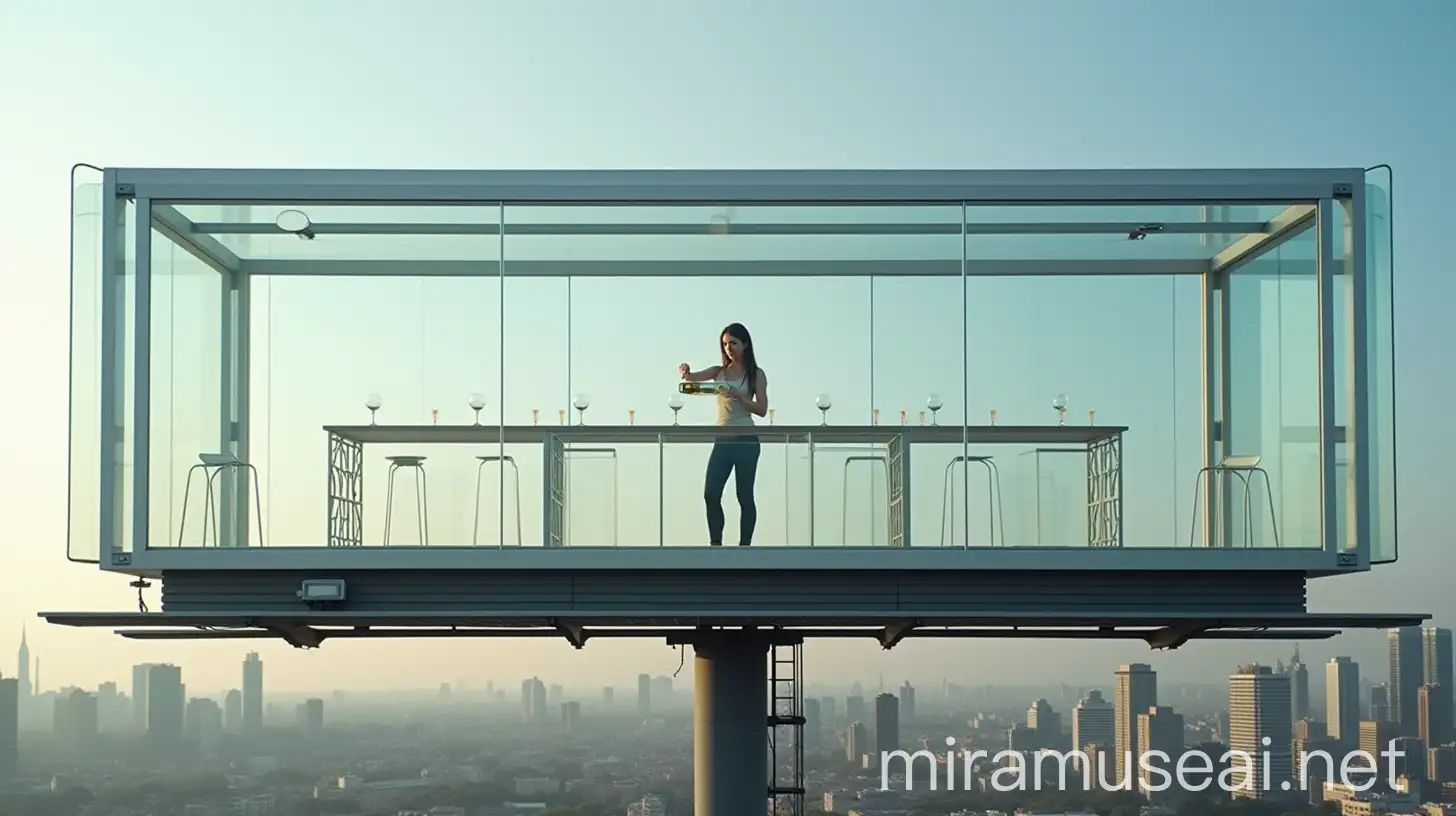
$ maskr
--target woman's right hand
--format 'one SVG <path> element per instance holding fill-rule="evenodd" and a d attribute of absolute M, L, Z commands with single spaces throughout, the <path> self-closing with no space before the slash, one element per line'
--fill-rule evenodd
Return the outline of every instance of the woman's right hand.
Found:
<path fill-rule="evenodd" d="M 689 365 L 685 363 L 681 363 L 677 369 L 681 379 L 687 380 L 691 371 Z"/>

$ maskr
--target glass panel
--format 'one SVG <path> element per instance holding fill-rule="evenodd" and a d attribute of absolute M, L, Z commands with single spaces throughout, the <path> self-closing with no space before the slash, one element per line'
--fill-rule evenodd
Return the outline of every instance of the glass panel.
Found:
<path fill-rule="evenodd" d="M 1369 436 L 1369 506 L 1371 510 L 1371 559 L 1373 563 L 1388 563 L 1398 559 L 1395 388 L 1393 258 L 1393 180 L 1390 168 L 1380 167 L 1367 172 L 1366 201 L 1366 269 L 1365 306 L 1367 326 L 1367 388 L 1365 425 Z"/>
<path fill-rule="evenodd" d="M 968 296 L 966 361 L 972 425 L 1008 426 L 1004 443 L 968 446 L 971 457 L 990 457 L 999 464 L 1006 520 L 1003 543 L 1009 546 L 1084 546 L 1107 539 L 1106 524 L 1093 525 L 1089 508 L 1094 464 L 1085 441 L 1069 438 L 1037 441 L 1017 440 L 1009 426 L 1036 431 L 1063 424 L 1093 434 L 1093 428 L 1127 427 L 1121 446 L 1121 545 L 1129 547 L 1188 547 L 1195 518 L 1203 514 L 1192 502 L 1203 459 L 1203 270 L 1215 254 L 1258 230 L 1284 207 L 1141 206 L 973 207 L 968 210 Z M 983 517 L 993 510 L 970 470 L 972 485 L 965 498 L 971 518 Z M 1071 263 L 1037 269 L 995 263 L 998 258 L 1063 260 Z M 1087 262 L 1112 260 L 1128 264 L 1091 266 Z"/>
<path fill-rule="evenodd" d="M 304 262 L 275 275 L 251 277 L 249 304 L 248 458 L 260 474 L 263 538 L 267 546 L 416 546 L 424 541 L 437 546 L 514 544 L 517 533 L 513 472 L 502 463 L 500 339 L 501 333 L 499 206 L 421 207 L 296 207 L 307 215 L 315 236 L 228 233 L 225 224 L 270 225 L 287 206 L 259 204 L 206 213 L 191 205 L 177 208 L 187 215 L 217 219 L 206 228 L 240 257 L 302 258 Z M 372 266 L 331 267 L 328 260 L 359 260 L 349 254 L 359 239 L 378 239 L 373 251 L 395 262 Z M 410 224 L 452 223 L 467 234 L 444 236 L 412 234 Z M 426 250 L 460 263 L 424 269 L 410 265 Z M 400 225 L 387 235 L 359 235 L 347 231 L 369 223 Z M 331 444 L 327 427 L 336 427 L 343 438 L 364 440 L 355 458 L 348 443 Z M 201 545 L 189 511 L 185 546 Z M 352 494 L 347 475 L 358 474 L 358 494 Z"/>
<path fill-rule="evenodd" d="M 99 559 L 102 532 L 100 524 L 101 434 L 102 296 L 103 276 L 101 248 L 103 225 L 101 214 L 103 186 L 95 181 L 77 182 L 73 177 L 72 202 L 70 293 L 70 345 L 68 538 L 67 551 L 69 560 L 96 563 Z"/>
<path fill-rule="evenodd" d="M 225 433 L 224 391 L 224 353 L 231 353 L 231 343 L 224 340 L 231 331 L 229 279 L 155 229 L 151 231 L 150 259 L 150 311 L 149 366 L 150 424 L 148 431 L 148 547 L 176 546 L 182 532 L 199 544 L 205 540 L 212 546 L 232 545 L 236 540 L 227 510 L 236 483 L 235 474 L 201 467 L 201 457 L 234 453 Z"/>
<path fill-rule="evenodd" d="M 1223 495 L 1221 525 L 1223 546 L 1322 548 L 1320 515 L 1318 282 L 1316 273 L 1319 233 L 1312 227 L 1232 271 L 1229 280 L 1229 413 L 1225 430 L 1225 450 L 1230 457 L 1258 457 L 1258 470 L 1235 469 L 1221 473 L 1216 481 Z"/>
<path fill-rule="evenodd" d="M 720 332 L 731 323 L 743 323 L 769 382 L 772 415 L 754 418 L 760 443 L 755 454 L 724 446 L 719 455 L 723 467 L 755 455 L 754 502 L 757 512 L 755 544 L 883 546 L 891 540 L 885 460 L 886 443 L 876 437 L 849 442 L 816 431 L 825 420 L 834 428 L 874 426 L 877 408 L 886 439 L 896 437 L 901 410 L 912 424 L 931 390 L 945 391 L 947 405 L 960 387 L 959 363 L 924 353 L 952 339 L 959 345 L 959 207 L 763 207 L 510 207 L 507 211 L 506 268 L 510 337 L 506 344 L 507 403 L 515 413 L 540 408 L 539 421 L 601 427 L 671 425 L 680 362 L 700 372 L 721 364 Z M 701 546 L 709 537 L 704 506 L 712 437 L 669 439 L 659 451 L 655 432 L 599 435 L 590 441 L 574 430 L 572 447 L 604 449 L 567 453 L 565 543 L 575 546 L 664 544 Z M 716 420 L 716 397 L 685 396 L 676 420 L 686 426 L 712 426 Z M 740 522 L 733 474 L 724 486 L 725 544 L 738 541 Z M 945 462 L 926 468 L 926 488 L 939 489 Z M 937 504 L 927 502 L 914 524 L 936 524 Z M 917 349 L 930 363 L 905 366 L 905 356 Z M 830 397 L 827 413 L 816 405 L 820 393 Z M 961 420 L 960 409 L 948 409 L 943 419 Z"/>

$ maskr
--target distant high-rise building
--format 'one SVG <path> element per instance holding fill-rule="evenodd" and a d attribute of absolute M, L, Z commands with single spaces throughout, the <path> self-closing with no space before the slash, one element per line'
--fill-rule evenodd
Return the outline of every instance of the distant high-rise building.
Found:
<path fill-rule="evenodd" d="M 805 721 L 803 732 L 806 750 L 817 750 L 820 744 L 820 739 L 824 723 L 822 716 L 821 703 L 818 698 L 806 698 L 804 702 L 804 713 Z"/>
<path fill-rule="evenodd" d="M 242 683 L 242 732 L 248 734 L 255 734 L 261 732 L 262 728 L 264 707 L 263 702 L 264 695 L 263 688 L 263 664 L 257 652 L 249 652 L 246 657 L 242 667 L 243 674 Z"/>
<path fill-rule="evenodd" d="M 637 707 L 639 715 L 646 716 L 650 714 L 652 709 L 652 683 L 650 675 L 644 673 L 638 675 L 638 686 Z"/>
<path fill-rule="evenodd" d="M 1062 730 L 1061 717 L 1045 699 L 1038 699 L 1029 706 L 1027 714 L 1026 725 L 1035 731 L 1036 746 L 1041 749 L 1060 749 L 1062 740 Z"/>
<path fill-rule="evenodd" d="M 567 731 L 575 731 L 580 728 L 581 714 L 581 704 L 576 701 L 568 701 L 560 703 L 561 719 Z"/>
<path fill-rule="evenodd" d="M 1107 747 L 1114 746 L 1116 739 L 1116 731 L 1114 725 L 1114 710 L 1112 704 L 1105 700 L 1101 691 L 1092 688 L 1073 710 L 1073 749 L 1082 749 L 1091 744 L 1098 744 Z"/>
<path fill-rule="evenodd" d="M 8 780 L 18 775 L 19 765 L 19 722 L 20 682 L 18 678 L 8 678 L 0 677 L 0 780 Z"/>
<path fill-rule="evenodd" d="M 1376 773 L 1383 776 L 1383 771 L 1387 766 L 1389 752 L 1393 743 L 1402 737 L 1400 724 L 1390 721 L 1362 721 L 1359 726 L 1357 745 L 1358 750 L 1369 756 L 1377 758 L 1380 769 Z"/>
<path fill-rule="evenodd" d="M 1450 696 L 1440 684 L 1424 683 L 1418 691 L 1418 737 L 1427 746 L 1439 746 L 1452 740 L 1451 725 Z"/>
<path fill-rule="evenodd" d="M 140 732 L 146 732 L 148 725 L 148 681 L 153 663 L 133 665 L 132 674 L 131 705 L 132 722 L 135 729 Z"/>
<path fill-rule="evenodd" d="M 1360 726 L 1360 681 L 1358 665 L 1347 656 L 1336 656 L 1326 664 L 1326 714 L 1325 718 L 1328 736 L 1341 740 L 1352 747 L 1358 737 Z"/>
<path fill-rule="evenodd" d="M 1295 721 L 1307 719 L 1310 715 L 1310 694 L 1308 669 L 1301 659 L 1297 643 L 1294 648 L 1294 653 L 1286 668 L 1286 674 L 1290 677 L 1292 717 Z"/>
<path fill-rule="evenodd" d="M 73 747 L 88 747 L 94 743 L 99 732 L 100 710 L 98 698 L 84 690 L 74 689 L 68 694 L 58 695 L 54 702 L 54 730 L 59 739 Z"/>
<path fill-rule="evenodd" d="M 1424 682 L 1425 666 L 1423 651 L 1423 637 L 1421 628 L 1412 626 L 1388 630 L 1389 688 L 1391 719 L 1401 726 L 1403 736 L 1415 736 L 1418 731 L 1418 719 L 1417 696 L 1420 685 Z"/>
<path fill-rule="evenodd" d="M 1425 684 L 1439 686 L 1443 697 L 1433 706 L 1433 710 L 1445 713 L 1437 715 L 1436 730 L 1443 735 L 1442 742 L 1456 739 L 1456 673 L 1456 666 L 1453 662 L 1452 630 L 1438 627 L 1427 627 L 1422 630 L 1423 679 Z"/>
<path fill-rule="evenodd" d="M 148 714 L 147 735 L 154 745 L 165 750 L 180 748 L 184 735 L 185 689 L 182 683 L 180 667 L 168 664 L 152 664 L 148 673 L 147 685 L 148 695 L 147 710 Z"/>
<path fill-rule="evenodd" d="M 1184 737 L 1184 717 L 1168 706 L 1155 706 L 1138 716 L 1138 733 L 1139 737 L 1138 754 L 1140 761 L 1138 769 L 1146 786 L 1138 789 L 1144 790 L 1157 785 L 1160 779 L 1153 769 L 1160 769 L 1172 779 L 1179 778 L 1172 775 L 1185 746 Z M 1150 792 L 1149 799 L 1157 797 Z"/>
<path fill-rule="evenodd" d="M 1252 759 L 1247 764 L 1247 773 L 1252 774 L 1252 779 L 1246 779 L 1243 761 L 1232 769 L 1233 797 L 1258 799 L 1278 796 L 1289 789 L 1284 784 L 1294 785 L 1292 749 L 1293 745 L 1290 679 L 1287 675 L 1277 675 L 1266 665 L 1245 665 L 1229 679 L 1230 732 L 1228 746 L 1231 751 L 1242 751 Z"/>
<path fill-rule="evenodd" d="M 856 721 L 851 723 L 847 730 L 845 743 L 847 760 L 853 763 L 859 763 L 861 757 L 868 753 L 870 748 L 868 730 L 862 722 Z"/>
<path fill-rule="evenodd" d="M 215 700 L 207 698 L 194 698 L 187 701 L 184 711 L 184 732 L 188 740 L 202 750 L 210 752 L 216 749 L 220 743 L 224 731 L 223 712 Z"/>
<path fill-rule="evenodd" d="M 902 720 L 906 722 L 914 721 L 916 716 L 916 696 L 915 689 L 909 681 L 905 681 L 900 688 L 899 706 Z"/>
<path fill-rule="evenodd" d="M 324 723 L 324 701 L 319 698 L 309 698 L 303 704 L 302 726 L 306 738 L 317 739 L 323 735 Z"/>
<path fill-rule="evenodd" d="M 17 655 L 17 671 L 18 693 L 22 699 L 30 695 L 34 692 L 31 680 L 31 655 L 28 645 L 26 627 L 22 625 L 22 635 Z"/>
<path fill-rule="evenodd" d="M 528 722 L 546 722 L 548 707 L 546 686 L 539 678 L 533 677 L 522 681 L 522 706 L 523 718 Z"/>
<path fill-rule="evenodd" d="M 1384 684 L 1378 684 L 1371 687 L 1370 692 L 1370 705 L 1367 719 L 1375 721 L 1390 721 L 1389 697 L 1388 686 Z"/>
<path fill-rule="evenodd" d="M 1117 783 L 1135 778 L 1135 756 L 1139 744 L 1138 715 L 1146 712 L 1157 705 L 1157 675 L 1148 664 L 1135 663 L 1120 666 L 1115 675 L 1114 717 L 1115 779 Z"/>
<path fill-rule="evenodd" d="M 868 719 L 868 712 L 865 700 L 861 695 L 851 695 L 846 698 L 846 719 L 851 722 L 857 721 L 862 722 Z"/>
<path fill-rule="evenodd" d="M 241 690 L 231 689 L 225 694 L 223 723 L 225 732 L 237 734 L 242 732 L 242 713 L 243 707 Z"/>
<path fill-rule="evenodd" d="M 614 688 L 610 686 L 607 686 L 602 688 L 602 702 L 604 707 L 612 707 L 614 703 Z"/>
<path fill-rule="evenodd" d="M 875 699 L 875 749 L 877 754 L 882 756 L 887 752 L 892 752 L 900 749 L 900 723 L 899 702 L 895 695 L 888 693 L 879 693 Z"/>

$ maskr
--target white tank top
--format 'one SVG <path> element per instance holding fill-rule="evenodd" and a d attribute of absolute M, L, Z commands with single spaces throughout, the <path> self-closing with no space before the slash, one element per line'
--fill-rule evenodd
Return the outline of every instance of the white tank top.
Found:
<path fill-rule="evenodd" d="M 716 397 L 717 403 L 717 426 L 751 426 L 755 425 L 753 416 L 742 403 L 732 400 L 725 394 L 720 394 Z M 746 374 L 738 377 L 730 378 L 725 367 L 715 377 L 715 382 L 723 385 L 747 402 L 752 396 L 748 387 Z"/>

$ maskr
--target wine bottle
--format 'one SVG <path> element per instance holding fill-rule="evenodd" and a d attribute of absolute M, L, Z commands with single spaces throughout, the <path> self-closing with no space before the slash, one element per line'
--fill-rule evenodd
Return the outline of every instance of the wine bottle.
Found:
<path fill-rule="evenodd" d="M 722 392 L 726 387 L 724 384 L 712 382 L 681 382 L 679 385 L 679 392 L 686 395 L 716 395 Z"/>

